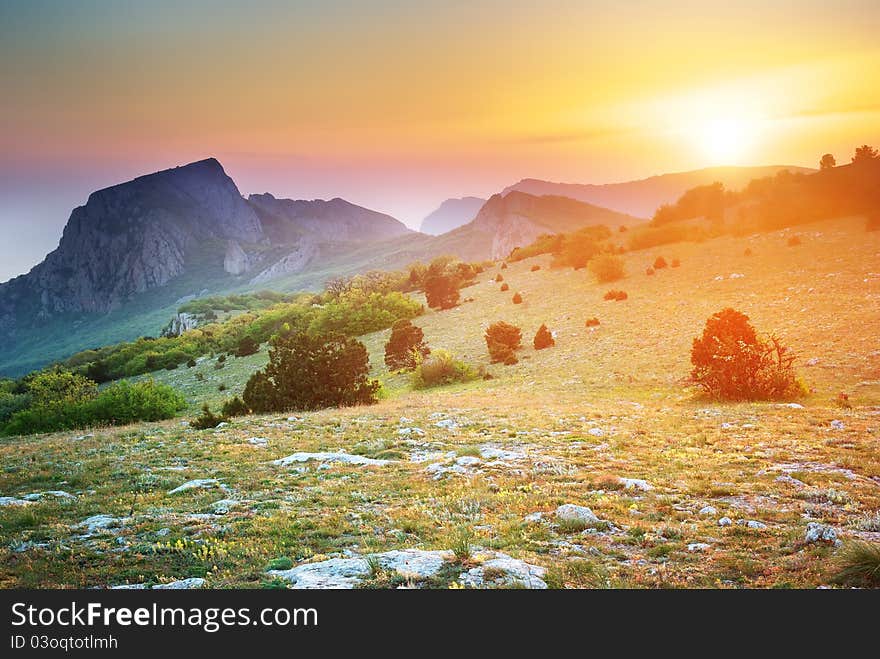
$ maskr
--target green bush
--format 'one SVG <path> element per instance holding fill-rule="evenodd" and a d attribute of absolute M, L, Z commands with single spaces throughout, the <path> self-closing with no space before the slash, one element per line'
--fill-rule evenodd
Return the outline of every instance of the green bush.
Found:
<path fill-rule="evenodd" d="M 228 420 L 222 415 L 216 415 L 212 413 L 207 403 L 202 406 L 202 410 L 200 415 L 190 423 L 190 427 L 200 430 L 214 428 L 220 424 Z"/>
<path fill-rule="evenodd" d="M 469 365 L 457 359 L 450 353 L 444 350 L 437 350 L 429 357 L 419 362 L 414 369 L 411 381 L 414 389 L 423 389 L 455 383 L 471 381 L 479 377 L 479 373 Z"/>
<path fill-rule="evenodd" d="M 153 421 L 170 418 L 186 406 L 182 396 L 168 385 L 157 384 L 150 380 L 132 384 L 124 380 L 110 385 L 93 397 L 87 395 L 77 400 L 69 399 L 46 404 L 34 403 L 29 407 L 13 414 L 1 431 L 6 435 L 19 435 L 99 426 L 128 424 L 137 421 Z"/>
<path fill-rule="evenodd" d="M 224 402 L 221 409 L 221 414 L 225 417 L 231 418 L 248 414 L 250 410 L 240 397 L 236 396 Z"/>
<path fill-rule="evenodd" d="M 311 410 L 329 407 L 375 403 L 379 382 L 368 379 L 369 359 L 365 346 L 358 341 L 337 333 L 323 334 L 298 333 L 277 337 L 272 341 L 267 366 L 249 379 L 243 395 L 244 403 L 255 412 L 297 410 Z"/>
<path fill-rule="evenodd" d="M 238 357 L 243 357 L 255 354 L 259 351 L 259 344 L 255 339 L 250 336 L 244 336 L 239 340 L 235 350 L 235 355 Z"/>

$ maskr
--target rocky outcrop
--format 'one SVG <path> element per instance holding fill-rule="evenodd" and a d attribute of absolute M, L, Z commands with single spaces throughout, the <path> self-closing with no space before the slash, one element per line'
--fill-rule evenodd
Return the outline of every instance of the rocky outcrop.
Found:
<path fill-rule="evenodd" d="M 473 220 L 486 200 L 478 197 L 465 197 L 463 198 L 454 198 L 445 200 L 439 207 L 423 219 L 420 228 L 420 232 L 432 235 L 440 235 L 464 225 Z"/>
<path fill-rule="evenodd" d="M 178 312 L 171 320 L 161 332 L 161 336 L 166 337 L 172 337 L 179 336 L 188 330 L 195 329 L 199 324 L 199 318 L 195 315 L 185 312 Z"/>
<path fill-rule="evenodd" d="M 260 284 L 279 277 L 291 274 L 295 274 L 303 271 L 312 261 L 318 255 L 318 246 L 313 242 L 309 240 L 302 240 L 298 246 L 285 256 L 261 272 L 249 282 L 252 284 Z"/>
<path fill-rule="evenodd" d="M 246 273 L 251 267 L 251 259 L 238 242 L 230 239 L 227 244 L 227 248 L 224 260 L 224 270 L 228 273 L 236 276 Z"/>

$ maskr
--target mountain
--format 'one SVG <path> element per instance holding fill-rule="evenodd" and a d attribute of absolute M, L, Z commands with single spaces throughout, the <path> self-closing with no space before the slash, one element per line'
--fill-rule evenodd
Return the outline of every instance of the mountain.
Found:
<path fill-rule="evenodd" d="M 255 286 L 314 268 L 316 278 L 329 276 L 318 263 L 346 254 L 360 245 L 417 234 L 390 216 L 351 204 L 343 199 L 304 201 L 277 199 L 268 193 L 245 199 L 218 161 L 211 158 L 144 176 L 95 192 L 71 214 L 57 248 L 29 272 L 0 285 L 0 340 L 5 348 L 0 355 L 0 371 L 9 370 L 10 363 L 20 364 L 13 370 L 32 368 L 68 351 L 152 333 L 159 309 L 164 317 L 181 297 Z M 303 285 L 315 286 L 316 282 L 307 279 Z"/>
<path fill-rule="evenodd" d="M 435 247 L 441 253 L 451 253 L 467 259 L 505 258 L 515 247 L 528 245 L 542 234 L 570 232 L 586 226 L 602 224 L 611 227 L 636 224 L 645 221 L 636 217 L 565 197 L 549 195 L 538 196 L 517 191 L 493 195 L 480 209 L 473 221 L 438 238 Z"/>
<path fill-rule="evenodd" d="M 435 210 L 423 219 L 420 226 L 420 232 L 431 235 L 440 235 L 459 227 L 471 221 L 486 201 L 485 199 L 474 197 L 465 197 L 447 199 Z"/>
<path fill-rule="evenodd" d="M 248 201 L 259 217 L 264 231 L 272 243 L 278 244 L 296 242 L 306 236 L 316 241 L 333 242 L 358 241 L 379 241 L 408 234 L 413 232 L 402 223 L 391 216 L 361 207 L 340 198 L 329 200 L 303 200 L 277 199 L 271 193 L 249 195 Z"/>
<path fill-rule="evenodd" d="M 594 204 L 621 212 L 643 217 L 651 217 L 659 205 L 674 202 L 687 190 L 697 186 L 720 182 L 728 189 L 739 189 L 748 184 L 750 180 L 774 175 L 781 170 L 788 170 L 794 173 L 805 173 L 815 171 L 808 168 L 789 166 L 763 166 L 759 167 L 716 167 L 684 172 L 665 174 L 628 182 L 605 184 L 584 184 L 558 183 L 535 179 L 524 179 L 502 191 L 504 195 L 514 191 L 525 192 L 534 195 L 558 195 Z"/>

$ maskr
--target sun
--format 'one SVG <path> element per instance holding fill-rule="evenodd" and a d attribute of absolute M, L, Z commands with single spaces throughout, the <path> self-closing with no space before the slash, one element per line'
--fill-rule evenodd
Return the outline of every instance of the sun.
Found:
<path fill-rule="evenodd" d="M 747 156 L 756 138 L 757 128 L 755 124 L 747 119 L 734 117 L 720 117 L 711 119 L 700 124 L 695 137 L 699 147 L 714 165 L 733 164 L 742 162 Z"/>

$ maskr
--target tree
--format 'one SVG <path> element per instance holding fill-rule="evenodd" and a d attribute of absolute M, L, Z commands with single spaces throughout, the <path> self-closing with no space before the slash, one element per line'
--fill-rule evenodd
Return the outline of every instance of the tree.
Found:
<path fill-rule="evenodd" d="M 443 310 L 453 308 L 458 304 L 460 296 L 459 289 L 459 283 L 456 277 L 452 275 L 443 273 L 437 273 L 429 271 L 424 280 L 424 289 L 428 306 L 434 308 Z"/>
<path fill-rule="evenodd" d="M 542 324 L 538 330 L 533 340 L 534 349 L 539 350 L 554 346 L 555 342 L 551 332 L 548 329 L 545 324 Z"/>
<path fill-rule="evenodd" d="M 259 345 L 256 340 L 249 336 L 244 336 L 239 341 L 234 354 L 238 357 L 242 357 L 255 354 L 259 351 Z"/>
<path fill-rule="evenodd" d="M 33 407 L 49 407 L 79 403 L 85 400 L 93 399 L 97 394 L 97 386 L 95 382 L 82 375 L 68 371 L 58 366 L 49 370 L 38 373 L 27 382 L 27 392 L 31 397 Z"/>
<path fill-rule="evenodd" d="M 694 368 L 691 374 L 692 381 L 700 386 L 712 397 L 727 400 L 772 400 L 786 398 L 803 392 L 796 379 L 792 366 L 794 357 L 778 338 L 772 336 L 768 339 L 760 338 L 746 315 L 731 308 L 726 308 L 710 317 L 707 321 L 701 336 L 693 340 L 691 359 Z"/>
<path fill-rule="evenodd" d="M 504 322 L 500 321 L 490 325 L 485 334 L 485 338 L 492 363 L 501 362 L 508 365 L 516 364 L 518 360 L 514 352 L 521 347 L 521 332 L 520 328 Z"/>
<path fill-rule="evenodd" d="M 269 351 L 269 362 L 263 371 L 257 371 L 248 382 L 243 395 L 244 402 L 253 412 L 319 409 L 329 407 L 375 403 L 379 382 L 368 379 L 369 359 L 365 346 L 356 340 L 337 333 L 315 334 L 304 332 L 274 338 Z"/>
<path fill-rule="evenodd" d="M 852 161 L 855 164 L 859 164 L 872 161 L 880 158 L 880 154 L 877 149 L 868 145 L 862 145 L 856 149 Z"/>
<path fill-rule="evenodd" d="M 402 319 L 394 322 L 389 340 L 385 345 L 385 364 L 392 370 L 407 368 L 415 368 L 419 361 L 430 354 L 431 350 L 424 342 L 424 334 L 422 329 L 412 324 L 409 320 Z"/>
<path fill-rule="evenodd" d="M 820 162 L 820 170 L 828 170 L 836 166 L 836 161 L 833 155 L 828 152 L 821 157 Z"/>

